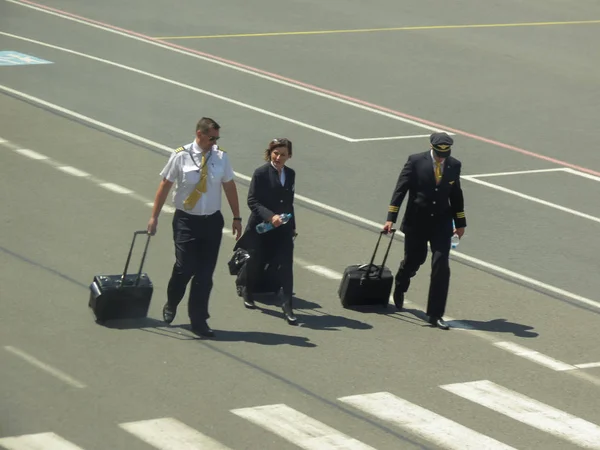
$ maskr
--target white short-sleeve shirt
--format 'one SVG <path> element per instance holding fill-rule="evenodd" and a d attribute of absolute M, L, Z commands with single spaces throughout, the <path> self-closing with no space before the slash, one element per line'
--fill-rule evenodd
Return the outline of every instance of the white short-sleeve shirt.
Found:
<path fill-rule="evenodd" d="M 160 174 L 164 178 L 174 183 L 173 202 L 176 208 L 193 215 L 209 215 L 221 210 L 221 189 L 222 183 L 230 181 L 235 177 L 227 153 L 215 146 L 207 153 L 207 165 L 208 169 L 207 190 L 198 201 L 193 209 L 187 211 L 183 206 L 184 201 L 194 189 L 200 180 L 202 151 L 195 142 L 184 146 L 184 150 L 172 154 Z"/>

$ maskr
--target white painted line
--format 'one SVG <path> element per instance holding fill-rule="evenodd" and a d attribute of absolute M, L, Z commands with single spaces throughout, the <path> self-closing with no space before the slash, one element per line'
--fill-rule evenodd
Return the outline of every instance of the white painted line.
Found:
<path fill-rule="evenodd" d="M 16 152 L 20 154 L 35 160 L 44 160 L 49 158 L 46 156 L 31 150 L 27 149 L 17 149 Z"/>
<path fill-rule="evenodd" d="M 283 404 L 277 404 L 263 406 L 237 409 L 231 410 L 231 412 L 251 422 L 276 434 L 290 442 L 306 450 L 374 450 L 373 448 L 332 428 L 327 425 L 312 418 Z"/>
<path fill-rule="evenodd" d="M 306 269 L 324 277 L 334 280 L 341 280 L 343 275 L 338 272 L 323 266 L 317 265 L 306 265 L 305 268 Z"/>
<path fill-rule="evenodd" d="M 595 368 L 600 367 L 600 362 L 594 362 L 596 363 L 591 363 L 577 364 L 574 366 L 580 369 Z"/>
<path fill-rule="evenodd" d="M 560 438 L 589 449 L 600 450 L 600 427 L 594 424 L 516 392 L 510 390 L 487 380 L 439 386 L 443 389 L 523 423 Z"/>
<path fill-rule="evenodd" d="M 159 40 L 130 32 L 113 29 L 100 23 L 94 23 L 64 14 L 52 11 L 32 5 L 26 4 L 16 0 L 4 0 L 12 3 L 81 24 L 145 43 L 171 51 L 225 67 L 298 90 L 363 110 L 398 121 L 413 125 L 420 128 L 432 131 L 445 131 L 445 130 L 435 127 L 374 108 L 364 105 L 297 84 L 293 83 L 265 74 L 254 71 L 213 57 L 200 55 L 187 50 L 174 47 L 171 45 L 167 45 Z"/>
<path fill-rule="evenodd" d="M 257 107 L 202 89 L 161 76 L 118 63 L 69 49 L 28 38 L 0 31 L 0 35 L 4 35 L 16 39 L 36 44 L 41 46 L 58 50 L 71 54 L 116 67 L 141 75 L 205 95 L 230 103 L 243 108 L 247 109 L 291 123 L 298 126 L 349 142 L 353 142 L 352 138 L 333 132 L 278 114 L 269 111 L 262 108 Z"/>
<path fill-rule="evenodd" d="M 50 432 L 44 433 L 26 435 L 15 437 L 0 438 L 0 446 L 8 450 L 84 450 L 80 447 L 75 445 L 55 434 Z"/>
<path fill-rule="evenodd" d="M 74 176 L 81 177 L 86 177 L 90 176 L 90 174 L 71 166 L 59 166 L 58 169 L 64 172 Z"/>
<path fill-rule="evenodd" d="M 0 145 L 7 143 L 8 141 L 4 139 L 0 138 Z"/>
<path fill-rule="evenodd" d="M 62 371 L 51 366 L 41 361 L 21 350 L 11 346 L 4 346 L 5 350 L 19 357 L 42 370 L 73 387 L 80 388 L 85 388 L 86 385 L 68 375 Z"/>
<path fill-rule="evenodd" d="M 160 450 L 228 450 L 228 447 L 173 418 L 163 418 L 133 422 L 119 424 L 120 427 L 148 444 Z"/>
<path fill-rule="evenodd" d="M 600 218 L 565 207 L 531 196 L 500 186 L 467 176 L 463 176 L 462 178 L 478 184 L 484 185 L 497 190 L 534 202 L 577 216 L 583 218 L 599 223 L 600 223 Z"/>
<path fill-rule="evenodd" d="M 133 191 L 124 187 L 114 183 L 106 182 L 107 183 L 102 183 L 98 185 L 100 186 L 111 191 L 121 194 L 129 194 L 133 193 Z"/>
<path fill-rule="evenodd" d="M 600 302 L 596 301 L 557 287 L 539 281 L 521 274 L 454 250 L 451 255 L 456 258 L 501 275 L 569 299 L 588 306 L 600 309 Z M 164 151 L 169 154 L 173 152 L 172 148 L 99 121 L 19 91 L 0 85 L 0 91 L 4 91 L 62 113 L 141 143 Z M 372 227 L 377 230 L 381 230 L 382 224 L 325 204 L 296 193 L 295 198 L 300 201 L 337 215 Z M 250 182 L 251 177 L 234 171 L 235 177 Z M 404 236 L 399 230 L 396 234 Z"/>
<path fill-rule="evenodd" d="M 413 433 L 422 439 L 426 440 L 446 449 L 459 450 L 509 450 L 514 448 L 419 406 L 387 392 L 381 392 L 370 394 L 350 396 L 339 398 L 339 400 L 376 417 L 380 420 L 384 420 Z"/>
<path fill-rule="evenodd" d="M 352 142 L 363 142 L 373 141 L 396 140 L 404 139 L 423 138 L 428 138 L 431 136 L 428 134 L 423 134 L 421 135 L 412 135 L 398 136 L 382 137 L 368 138 L 352 139 Z M 452 135 L 455 133 L 447 133 Z"/>
<path fill-rule="evenodd" d="M 502 176 L 524 174 L 540 173 L 551 172 L 560 172 L 558 171 L 566 172 L 572 169 L 564 168 L 552 168 L 550 169 L 527 170 L 519 171 L 506 172 L 492 173 L 479 174 L 471 175 L 466 175 L 470 178 L 487 177 Z"/>
<path fill-rule="evenodd" d="M 586 178 L 596 181 L 600 182 L 600 177 L 595 176 L 593 175 L 578 171 L 574 169 L 569 168 L 565 168 L 564 170 L 569 173 L 575 175 Z"/>
<path fill-rule="evenodd" d="M 532 361 L 557 371 L 575 370 L 577 367 L 563 362 L 517 344 L 509 342 L 494 342 L 493 345 L 516 355 Z"/>

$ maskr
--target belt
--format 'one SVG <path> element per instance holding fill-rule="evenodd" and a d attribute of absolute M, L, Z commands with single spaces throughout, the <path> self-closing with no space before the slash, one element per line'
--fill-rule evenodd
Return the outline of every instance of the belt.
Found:
<path fill-rule="evenodd" d="M 192 214 L 181 209 L 177 209 L 175 214 L 183 214 L 192 218 L 196 219 L 205 219 L 213 217 L 218 214 L 220 214 L 220 211 L 218 210 L 215 212 L 211 214 L 200 215 L 196 214 Z"/>

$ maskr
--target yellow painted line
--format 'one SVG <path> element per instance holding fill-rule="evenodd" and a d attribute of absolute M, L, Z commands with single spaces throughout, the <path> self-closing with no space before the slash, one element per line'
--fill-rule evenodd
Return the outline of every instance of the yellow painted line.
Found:
<path fill-rule="evenodd" d="M 449 25 L 431 26 L 412 26 L 406 27 L 384 28 L 358 29 L 336 30 L 304 31 L 243 34 L 208 35 L 186 36 L 178 36 L 156 37 L 156 39 L 170 40 L 185 39 L 208 39 L 221 38 L 244 37 L 290 36 L 297 35 L 314 35 L 331 34 L 394 31 L 427 30 L 461 29 L 476 28 L 518 27 L 531 26 L 571 25 L 592 24 L 600 24 L 600 20 L 587 20 L 585 21 L 542 22 L 516 23 L 494 24 Z"/>

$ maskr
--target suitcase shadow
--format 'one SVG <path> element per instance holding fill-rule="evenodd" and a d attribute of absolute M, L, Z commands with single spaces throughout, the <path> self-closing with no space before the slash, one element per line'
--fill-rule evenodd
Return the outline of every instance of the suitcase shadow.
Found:
<path fill-rule="evenodd" d="M 428 322 L 428 317 L 423 311 L 404 307 L 402 311 L 398 311 L 394 305 L 387 304 L 389 305 L 375 306 L 358 306 L 348 307 L 347 309 L 357 312 L 364 313 L 368 313 L 382 315 L 397 320 L 419 326 L 432 327 Z"/>

